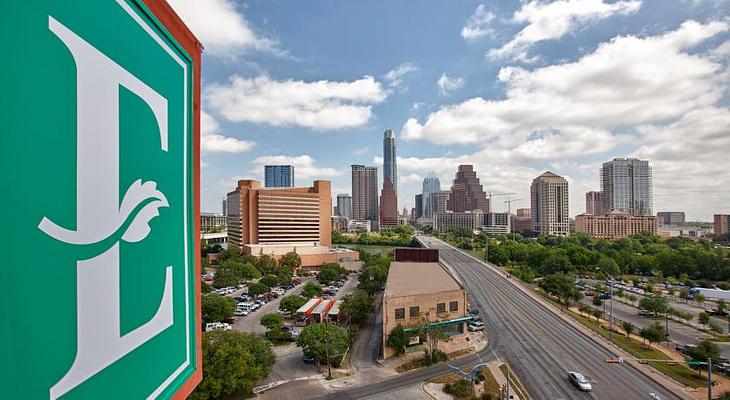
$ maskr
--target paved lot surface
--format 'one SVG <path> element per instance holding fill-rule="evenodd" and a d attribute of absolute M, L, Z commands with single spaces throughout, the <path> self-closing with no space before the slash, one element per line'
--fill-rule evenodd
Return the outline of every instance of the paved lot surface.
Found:
<path fill-rule="evenodd" d="M 282 296 L 279 297 L 262 306 L 254 312 L 246 316 L 237 317 L 237 321 L 233 325 L 233 329 L 254 333 L 261 336 L 265 334 L 266 330 L 259 322 L 262 316 L 269 313 L 275 313 L 280 304 Z M 313 277 L 303 278 L 303 283 L 286 292 L 284 296 L 301 293 L 306 283 L 315 281 Z"/>

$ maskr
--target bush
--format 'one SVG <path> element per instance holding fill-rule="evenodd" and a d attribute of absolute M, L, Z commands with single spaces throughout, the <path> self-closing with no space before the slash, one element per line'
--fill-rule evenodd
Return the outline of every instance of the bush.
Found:
<path fill-rule="evenodd" d="M 471 393 L 471 384 L 469 380 L 461 379 L 455 382 L 446 384 L 443 389 L 444 392 L 458 397 L 468 397 Z"/>
<path fill-rule="evenodd" d="M 423 350 L 425 354 L 424 358 L 426 365 L 431 365 L 446 361 L 449 360 L 447 356 L 443 351 L 436 349 L 433 351 L 432 360 L 429 356 L 428 349 Z"/>

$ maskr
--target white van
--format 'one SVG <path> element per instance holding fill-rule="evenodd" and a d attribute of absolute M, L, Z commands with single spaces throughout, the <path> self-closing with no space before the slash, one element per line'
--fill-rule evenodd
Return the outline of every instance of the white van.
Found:
<path fill-rule="evenodd" d="M 227 323 L 215 322 L 213 323 L 206 323 L 205 330 L 206 332 L 210 332 L 216 330 L 230 330 L 233 328 Z"/>
<path fill-rule="evenodd" d="M 250 302 L 241 302 L 243 303 L 238 303 L 237 308 L 248 313 L 252 312 L 254 309 L 254 304 Z"/>

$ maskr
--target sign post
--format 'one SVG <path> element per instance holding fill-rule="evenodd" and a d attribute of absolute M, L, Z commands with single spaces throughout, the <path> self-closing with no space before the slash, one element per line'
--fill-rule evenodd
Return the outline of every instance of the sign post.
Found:
<path fill-rule="evenodd" d="M 85 1 L 62 2 L 41 0 L 31 3 L 12 1 L 0 17 L 0 33 L 13 39 L 6 44 L 0 66 L 0 78 L 7 100 L 0 108 L 3 124 L 0 140 L 0 179 L 6 186 L 0 201 L 6 213 L 0 239 L 4 261 L 0 267 L 0 333 L 3 393 L 12 399 L 103 398 L 185 398 L 202 378 L 200 346 L 199 145 L 200 44 L 165 2 L 149 0 Z"/>

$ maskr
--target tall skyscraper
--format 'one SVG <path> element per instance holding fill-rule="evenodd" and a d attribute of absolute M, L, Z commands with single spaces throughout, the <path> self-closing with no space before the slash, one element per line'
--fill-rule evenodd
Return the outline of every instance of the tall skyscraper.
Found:
<path fill-rule="evenodd" d="M 489 201 L 472 165 L 459 165 L 447 204 L 447 210 L 455 212 L 460 212 L 480 210 L 485 213 L 489 213 Z"/>
<path fill-rule="evenodd" d="M 227 216 L 228 212 L 227 207 L 227 199 L 225 196 L 222 200 L 222 215 Z"/>
<path fill-rule="evenodd" d="M 388 179 L 392 182 L 395 193 L 397 194 L 397 170 L 396 153 L 395 136 L 393 130 L 388 129 L 384 132 L 383 145 L 383 176 L 384 180 Z"/>
<path fill-rule="evenodd" d="M 559 235 L 566 236 L 570 234 L 569 211 L 569 198 L 568 183 L 566 179 L 553 173 L 548 171 L 533 180 L 531 187 L 531 213 L 533 230 L 537 232 L 552 235 Z"/>
<path fill-rule="evenodd" d="M 601 197 L 601 192 L 595 191 L 590 191 L 586 193 L 586 209 L 585 213 L 593 215 L 604 215 L 603 210 Z"/>
<path fill-rule="evenodd" d="M 398 224 L 398 218 L 396 194 L 391 180 L 385 178 L 380 198 L 380 229 L 394 228 Z"/>
<path fill-rule="evenodd" d="M 348 194 L 337 194 L 337 211 L 338 211 L 337 215 L 350 219 L 352 218 L 352 197 Z"/>
<path fill-rule="evenodd" d="M 427 176 L 424 179 L 422 186 L 422 216 L 428 218 L 433 218 L 434 209 L 433 198 L 432 194 L 441 191 L 440 182 L 439 178 L 433 172 L 429 172 Z"/>
<path fill-rule="evenodd" d="M 358 220 L 367 220 L 372 221 L 373 225 L 377 225 L 379 220 L 378 201 L 378 180 L 377 167 L 360 165 L 352 165 L 352 218 Z"/>
<path fill-rule="evenodd" d="M 413 215 L 413 220 L 423 217 L 423 195 L 421 194 L 416 194 L 415 197 L 415 205 Z"/>
<path fill-rule="evenodd" d="M 265 165 L 265 187 L 294 187 L 294 166 L 290 165 Z"/>
<path fill-rule="evenodd" d="M 603 163 L 601 171 L 601 184 L 603 212 L 619 211 L 633 215 L 653 215 L 652 170 L 649 161 L 632 158 L 617 158 L 611 161 Z"/>

